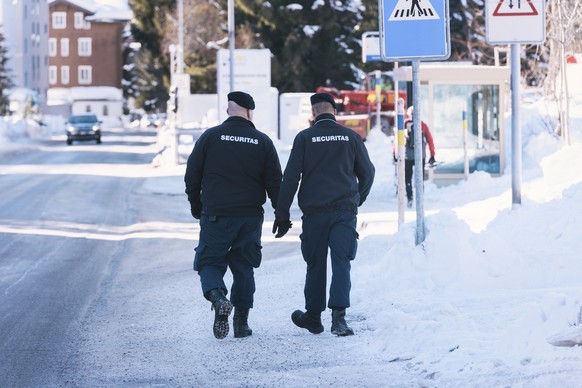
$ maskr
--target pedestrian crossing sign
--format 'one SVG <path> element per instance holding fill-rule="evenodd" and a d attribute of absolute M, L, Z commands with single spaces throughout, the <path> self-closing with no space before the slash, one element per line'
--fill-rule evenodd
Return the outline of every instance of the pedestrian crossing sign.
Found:
<path fill-rule="evenodd" d="M 427 0 L 423 6 L 420 5 L 420 0 L 409 3 L 408 1 L 398 1 L 389 19 L 391 21 L 423 20 L 440 19 L 429 0 Z"/>
<path fill-rule="evenodd" d="M 486 0 L 486 16 L 485 20 L 486 28 L 486 39 L 488 43 L 494 44 L 531 43 L 529 44 L 542 43 L 545 39 L 545 4 L 544 0 Z"/>
<path fill-rule="evenodd" d="M 428 61 L 433 60 L 446 60 L 450 53 L 449 0 L 380 0 L 380 42 L 382 58 L 386 61 L 403 61 L 416 59 Z"/>

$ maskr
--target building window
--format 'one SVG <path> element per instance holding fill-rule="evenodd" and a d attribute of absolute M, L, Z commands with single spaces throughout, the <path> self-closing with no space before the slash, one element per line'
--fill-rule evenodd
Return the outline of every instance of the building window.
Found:
<path fill-rule="evenodd" d="M 108 105 L 105 104 L 103 107 L 103 116 L 108 116 Z"/>
<path fill-rule="evenodd" d="M 91 56 L 92 52 L 92 39 L 90 38 L 79 38 L 78 41 L 78 55 L 81 56 Z"/>
<path fill-rule="evenodd" d="M 69 84 L 69 66 L 62 66 L 61 69 L 61 83 L 64 84 Z"/>
<path fill-rule="evenodd" d="M 77 29 L 83 29 L 85 28 L 85 24 L 84 15 L 82 12 L 75 12 L 74 15 L 74 28 Z"/>
<path fill-rule="evenodd" d="M 86 105 L 86 112 L 89 113 L 91 112 L 91 106 L 90 105 Z"/>
<path fill-rule="evenodd" d="M 78 83 L 84 85 L 91 84 L 92 80 L 92 67 L 90 66 L 79 66 L 78 69 Z"/>
<path fill-rule="evenodd" d="M 69 55 L 69 38 L 61 38 L 61 56 L 64 57 L 68 57 Z"/>
<path fill-rule="evenodd" d="M 49 66 L 49 84 L 53 85 L 57 83 L 57 67 L 55 66 Z"/>
<path fill-rule="evenodd" d="M 53 12 L 52 15 L 52 25 L 53 29 L 65 29 L 66 27 L 66 13 L 64 12 Z"/>
<path fill-rule="evenodd" d="M 55 57 L 57 54 L 57 39 L 55 38 L 49 38 L 48 41 L 48 48 L 49 56 L 51 57 Z"/>

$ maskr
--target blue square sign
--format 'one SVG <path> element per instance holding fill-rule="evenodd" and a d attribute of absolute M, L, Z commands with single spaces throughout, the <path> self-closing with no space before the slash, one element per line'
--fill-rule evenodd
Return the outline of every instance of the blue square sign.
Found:
<path fill-rule="evenodd" d="M 447 60 L 450 54 L 449 0 L 380 0 L 380 41 L 382 58 L 386 61 L 429 60 Z"/>

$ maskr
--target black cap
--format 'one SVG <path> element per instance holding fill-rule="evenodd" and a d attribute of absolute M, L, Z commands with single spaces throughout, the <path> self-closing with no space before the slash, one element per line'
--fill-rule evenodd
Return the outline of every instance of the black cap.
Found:
<path fill-rule="evenodd" d="M 337 110 L 337 106 L 334 99 L 332 95 L 328 93 L 316 93 L 310 97 L 311 103 L 313 105 L 318 104 L 316 103 L 326 102 L 330 103 L 333 107 L 333 108 Z"/>
<path fill-rule="evenodd" d="M 232 101 L 236 103 L 238 105 L 242 107 L 247 109 L 254 110 L 255 108 L 255 104 L 253 98 L 248 94 L 244 92 L 239 91 L 235 91 L 228 94 L 228 101 Z"/>

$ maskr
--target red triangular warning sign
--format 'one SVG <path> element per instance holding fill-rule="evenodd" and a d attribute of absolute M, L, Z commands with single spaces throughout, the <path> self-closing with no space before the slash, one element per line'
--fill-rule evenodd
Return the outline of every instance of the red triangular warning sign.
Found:
<path fill-rule="evenodd" d="M 506 0 L 500 0 L 500 1 L 493 13 L 492 16 L 535 16 L 539 13 L 530 0 L 510 0 L 506 2 Z M 522 9 L 522 3 L 527 5 Z M 524 8 L 528 8 L 529 6 L 529 10 L 524 10 Z"/>

